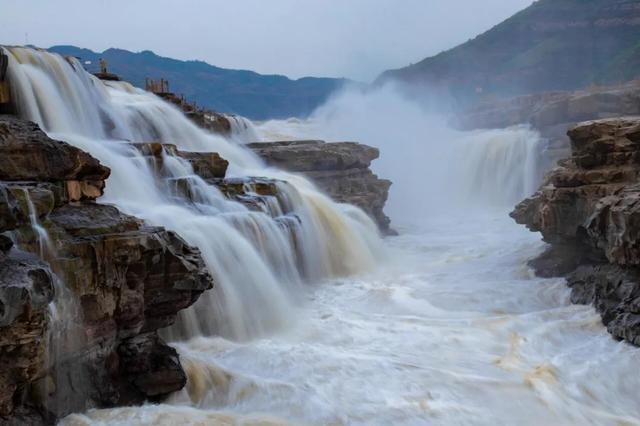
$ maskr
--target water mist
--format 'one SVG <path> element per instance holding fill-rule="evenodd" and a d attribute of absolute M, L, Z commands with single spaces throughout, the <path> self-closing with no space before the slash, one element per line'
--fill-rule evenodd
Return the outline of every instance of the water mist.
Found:
<path fill-rule="evenodd" d="M 257 127 L 264 140 L 316 138 L 332 141 L 341 140 L 353 140 L 380 148 L 382 155 L 373 165 L 374 170 L 394 183 L 386 209 L 396 225 L 421 224 L 434 215 L 452 209 L 492 206 L 507 209 L 534 191 L 544 171 L 540 165 L 545 146 L 536 132 L 526 127 L 468 132 L 457 131 L 449 126 L 445 115 L 434 112 L 432 105 L 427 108 L 408 98 L 392 83 L 370 90 L 347 89 L 334 95 L 327 103 L 316 110 L 308 120 L 270 120 Z"/>

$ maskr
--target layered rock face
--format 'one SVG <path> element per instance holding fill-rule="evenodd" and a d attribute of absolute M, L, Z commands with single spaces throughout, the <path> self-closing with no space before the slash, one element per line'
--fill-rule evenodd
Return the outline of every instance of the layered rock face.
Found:
<path fill-rule="evenodd" d="M 189 246 L 175 234 L 161 228 L 145 226 L 140 220 L 123 214 L 114 207 L 93 202 L 102 193 L 109 170 L 89 155 L 65 143 L 50 139 L 34 124 L 8 116 L 0 116 L 0 366 L 0 419 L 18 424 L 49 422 L 71 411 L 81 411 L 91 406 L 111 406 L 159 399 L 183 387 L 186 381 L 177 353 L 158 337 L 157 330 L 173 323 L 178 312 L 194 303 L 202 292 L 212 287 L 213 283 L 197 249 Z"/>
<path fill-rule="evenodd" d="M 451 122 L 454 126 L 463 130 L 470 130 L 482 128 L 503 128 L 517 125 L 526 124 L 539 131 L 542 137 L 548 139 L 548 153 L 553 161 L 570 156 L 570 143 L 567 133 L 568 129 L 583 121 L 636 115 L 640 115 L 640 81 L 633 81 L 622 85 L 594 87 L 585 90 L 543 93 L 490 102 L 484 102 L 456 115 Z"/>
<path fill-rule="evenodd" d="M 369 214 L 376 222 L 383 233 L 392 233 L 390 226 L 390 220 L 383 211 L 388 195 L 391 182 L 377 177 L 369 168 L 371 162 L 379 157 L 379 149 L 352 142 L 327 143 L 315 140 L 307 141 L 295 141 L 260 143 L 248 144 L 250 148 L 270 165 L 289 171 L 301 173 L 308 177 L 332 198 L 339 202 L 351 204 L 359 207 Z"/>
<path fill-rule="evenodd" d="M 638 180 L 640 173 L 640 117 L 601 120 L 583 123 L 569 130 L 572 156 L 548 174 L 540 190 L 532 197 L 520 203 L 512 213 L 513 218 L 533 231 L 540 232 L 551 246 L 549 251 L 531 263 L 538 273 L 545 276 L 565 275 L 572 290 L 572 300 L 576 303 L 593 303 L 602 316 L 603 322 L 615 337 L 640 345 L 640 187 Z"/>

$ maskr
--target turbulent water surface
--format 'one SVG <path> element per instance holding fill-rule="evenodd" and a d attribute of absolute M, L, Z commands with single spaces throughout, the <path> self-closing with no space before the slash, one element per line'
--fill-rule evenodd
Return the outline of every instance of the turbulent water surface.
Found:
<path fill-rule="evenodd" d="M 309 137 L 356 140 L 382 148 L 382 156 L 375 166 L 378 173 L 394 181 L 388 211 L 402 235 L 385 239 L 384 247 L 362 211 L 332 203 L 304 179 L 265 167 L 235 140 L 226 140 L 200 131 L 171 106 L 127 84 L 104 84 L 82 71 L 79 62 L 28 49 L 10 49 L 10 73 L 22 115 L 41 124 L 48 133 L 87 150 L 113 169 L 103 202 L 115 203 L 120 209 L 176 231 L 201 250 L 218 283 L 166 333 L 178 349 L 188 377 L 187 387 L 164 404 L 91 411 L 64 418 L 62 425 L 285 424 L 436 424 L 525 424 L 640 424 L 640 376 L 636 374 L 640 351 L 610 338 L 592 307 L 570 305 L 563 280 L 535 278 L 525 263 L 544 248 L 538 237 L 513 223 L 507 215 L 513 204 L 534 190 L 544 169 L 544 142 L 528 128 L 459 133 L 399 97 L 388 87 L 365 95 L 346 91 L 318 110 L 310 120 L 271 121 L 243 133 L 270 139 Z M 279 185 L 283 198 L 268 202 L 263 213 L 250 212 L 195 176 L 189 165 L 165 152 L 165 173 L 159 176 L 128 142 L 153 140 L 175 143 L 184 150 L 217 151 L 229 159 L 235 176 L 265 175 L 289 181 Z M 187 178 L 196 198 L 176 194 L 169 182 Z"/>
<path fill-rule="evenodd" d="M 525 425 L 640 424 L 639 377 L 633 373 L 640 358 L 640 351 L 608 336 L 593 308 L 570 304 L 564 280 L 535 278 L 525 262 L 544 249 L 539 237 L 509 220 L 508 209 L 537 186 L 543 171 L 544 146 L 535 133 L 525 128 L 459 134 L 384 91 L 364 96 L 346 93 L 319 111 L 311 121 L 264 122 L 258 129 L 266 140 L 308 137 L 360 140 L 381 147 L 383 154 L 376 164 L 378 172 L 394 181 L 389 209 L 402 236 L 386 239 L 390 255 L 373 270 L 352 278 L 330 280 L 310 288 L 293 324 L 272 336 L 241 344 L 220 338 L 200 338 L 178 345 L 189 375 L 189 386 L 165 405 L 98 411 L 68 418 L 69 424 L 171 424 L 177 421 L 194 424 L 430 424 Z M 387 118 L 394 116 L 396 127 L 389 129 Z"/>
<path fill-rule="evenodd" d="M 537 237 L 507 220 L 505 210 L 488 213 L 463 214 L 437 220 L 389 241 L 395 253 L 386 268 L 358 278 L 331 281 L 313 289 L 295 325 L 274 336 L 242 345 L 222 339 L 199 339 L 178 345 L 190 377 L 189 389 L 166 405 L 98 411 L 70 418 L 67 424 L 162 424 L 228 421 L 243 424 L 487 424 L 555 424 L 640 424 L 637 368 L 640 352 L 626 344 L 612 341 L 592 308 L 569 304 L 567 289 L 562 281 L 534 278 L 524 262 L 542 249 Z"/>

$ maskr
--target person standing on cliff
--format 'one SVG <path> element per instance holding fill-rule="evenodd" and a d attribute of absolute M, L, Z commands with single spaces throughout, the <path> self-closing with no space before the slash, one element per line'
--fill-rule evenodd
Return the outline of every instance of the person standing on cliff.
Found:
<path fill-rule="evenodd" d="M 100 67 L 100 71 L 102 74 L 106 74 L 107 72 L 107 62 L 104 58 L 100 58 L 99 61 Z"/>

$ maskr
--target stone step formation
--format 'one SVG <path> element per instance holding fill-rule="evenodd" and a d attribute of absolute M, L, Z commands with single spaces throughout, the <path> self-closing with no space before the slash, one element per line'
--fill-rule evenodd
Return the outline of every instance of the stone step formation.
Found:
<path fill-rule="evenodd" d="M 202 292 L 215 285 L 197 249 L 188 245 L 176 234 L 159 227 L 149 226 L 109 205 L 96 202 L 108 183 L 110 170 L 90 155 L 64 142 L 51 139 L 35 124 L 10 115 L 0 115 L 0 363 L 5 366 L 0 373 L 0 417 L 18 424 L 23 422 L 48 423 L 68 413 L 82 411 L 91 406 L 106 407 L 160 400 L 183 387 L 187 381 L 177 353 L 158 336 L 158 330 L 173 324 L 178 312 L 192 305 Z M 378 179 L 368 168 L 378 151 L 358 143 L 294 142 L 250 145 L 253 150 L 270 164 L 306 174 L 335 199 L 361 206 L 378 222 L 382 231 L 389 232 L 389 221 L 382 212 L 391 182 Z M 280 216 L 283 227 L 293 218 L 279 206 L 287 206 L 279 187 L 287 183 L 267 178 L 226 178 L 228 162 L 216 153 L 182 152 L 173 145 L 149 142 L 132 144 L 162 176 L 164 155 L 178 156 L 188 161 L 196 175 L 215 186 L 229 198 L 240 202 L 252 210 Z M 73 325 L 56 323 L 50 312 L 52 306 L 73 303 L 73 309 L 65 305 L 67 313 L 74 312 Z M 174 182 L 177 197 L 196 199 L 188 178 Z M 64 341 L 56 351 L 54 364 L 51 360 L 52 333 Z M 34 227 L 34 220 L 46 233 L 46 247 Z M 71 302 L 62 300 L 64 291 L 70 292 Z"/>
<path fill-rule="evenodd" d="M 157 332 L 175 323 L 178 313 L 194 304 L 202 294 L 216 285 L 198 249 L 188 244 L 176 233 L 146 223 L 101 202 L 111 171 L 90 154 L 46 135 L 37 124 L 16 117 L 0 59 L 0 289 L 0 400 L 0 422 L 4 424 L 50 424 L 72 412 L 81 412 L 91 407 L 109 407 L 161 401 L 186 385 L 186 376 L 177 353 Z M 201 195 L 197 179 L 213 186 L 227 198 L 239 202 L 250 211 L 268 214 L 290 237 L 295 248 L 299 220 L 288 200 L 288 182 L 259 176 L 242 178 L 227 177 L 229 162 L 214 152 L 185 152 L 170 144 L 156 142 L 134 143 L 123 141 L 132 147 L 131 155 L 141 155 L 151 167 L 159 184 L 169 186 L 169 195 L 197 210 Z M 391 183 L 377 178 L 368 167 L 379 154 L 377 149 L 354 143 L 297 142 L 249 145 L 266 163 L 307 175 L 333 199 L 362 207 L 378 224 L 382 232 L 390 233 L 389 220 L 382 211 Z M 176 105 L 201 128 L 226 136 L 245 123 L 241 118 L 197 109 L 166 89 L 159 96 Z M 194 175 L 175 177 L 166 169 L 168 156 L 186 160 Z M 95 76 L 110 81 L 119 81 L 118 76 L 107 73 L 106 66 Z"/>
<path fill-rule="evenodd" d="M 307 140 L 305 141 L 288 141 L 247 144 L 250 148 L 270 165 L 289 171 L 301 173 L 309 178 L 332 198 L 337 201 L 358 206 L 374 219 L 382 233 L 392 235 L 396 233 L 390 227 L 390 220 L 383 211 L 392 184 L 390 180 L 381 179 L 371 171 L 370 164 L 379 157 L 379 149 L 352 142 L 340 142 L 328 143 L 317 140 Z"/>

